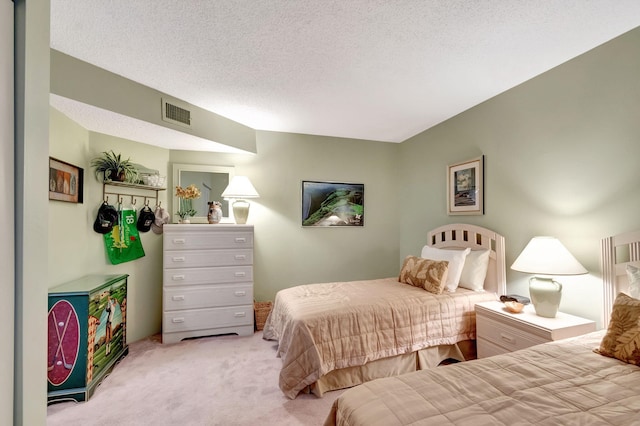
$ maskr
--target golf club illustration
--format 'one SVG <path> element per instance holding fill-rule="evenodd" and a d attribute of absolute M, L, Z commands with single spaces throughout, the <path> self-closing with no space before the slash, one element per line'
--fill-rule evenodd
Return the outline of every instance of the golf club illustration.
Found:
<path fill-rule="evenodd" d="M 59 327 L 55 313 L 55 311 L 52 311 L 58 343 L 57 348 L 52 361 L 51 365 L 47 367 L 47 371 L 52 371 L 56 364 L 56 360 L 59 352 L 61 353 L 64 367 L 68 370 L 72 370 L 73 364 L 66 363 L 66 358 L 62 346 L 63 340 L 67 330 L 72 311 L 70 310 L 67 316 L 62 333 L 62 335 L 60 335 L 58 328 Z"/>

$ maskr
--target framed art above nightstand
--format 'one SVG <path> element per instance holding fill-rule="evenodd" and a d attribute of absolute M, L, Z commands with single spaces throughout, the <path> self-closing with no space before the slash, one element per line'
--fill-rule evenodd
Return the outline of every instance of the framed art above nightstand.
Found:
<path fill-rule="evenodd" d="M 532 305 L 526 305 L 521 313 L 509 313 L 501 301 L 479 303 L 475 305 L 476 321 L 477 358 L 484 358 L 525 348 L 535 345 L 577 336 L 596 331 L 595 321 L 559 312 L 555 318 L 547 318 L 536 315 Z"/>

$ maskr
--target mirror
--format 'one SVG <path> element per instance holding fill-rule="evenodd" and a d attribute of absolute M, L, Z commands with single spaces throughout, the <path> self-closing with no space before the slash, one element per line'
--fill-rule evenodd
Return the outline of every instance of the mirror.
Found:
<path fill-rule="evenodd" d="M 223 217 L 221 222 L 233 222 L 230 216 L 230 211 L 229 202 L 222 199 L 221 195 L 234 175 L 234 168 L 225 166 L 193 165 L 191 164 L 173 164 L 173 204 L 172 221 L 176 224 L 179 218 L 175 213 L 179 204 L 178 199 L 175 195 L 175 187 L 180 185 L 183 189 L 192 184 L 193 184 L 201 191 L 201 197 L 193 200 L 193 204 L 194 208 L 197 212 L 195 216 L 190 219 L 192 223 L 208 223 L 207 219 L 208 205 L 208 201 L 218 201 L 222 203 L 222 207 Z"/>

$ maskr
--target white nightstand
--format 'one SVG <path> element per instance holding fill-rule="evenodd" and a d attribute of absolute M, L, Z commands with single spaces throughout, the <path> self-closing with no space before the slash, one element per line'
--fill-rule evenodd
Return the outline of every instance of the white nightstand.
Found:
<path fill-rule="evenodd" d="M 502 301 L 480 303 L 475 305 L 476 319 L 477 357 L 482 358 L 526 348 L 535 345 L 585 334 L 596 330 L 596 325 L 594 321 L 559 312 L 555 318 L 547 318 L 536 315 L 533 305 L 526 305 L 522 312 L 516 314 L 507 312 Z"/>

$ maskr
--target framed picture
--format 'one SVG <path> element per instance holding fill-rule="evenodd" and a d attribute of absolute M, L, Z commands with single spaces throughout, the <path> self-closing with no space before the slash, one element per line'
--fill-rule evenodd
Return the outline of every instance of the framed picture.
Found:
<path fill-rule="evenodd" d="M 364 226 L 364 184 L 312 181 L 302 181 L 302 227 L 308 227 Z"/>
<path fill-rule="evenodd" d="M 75 203 L 83 203 L 83 169 L 65 162 L 49 157 L 49 199 Z"/>
<path fill-rule="evenodd" d="M 447 184 L 448 204 L 448 215 L 480 215 L 484 214 L 484 206 L 483 202 L 484 192 L 483 169 L 484 155 L 477 158 L 448 166 Z"/>

